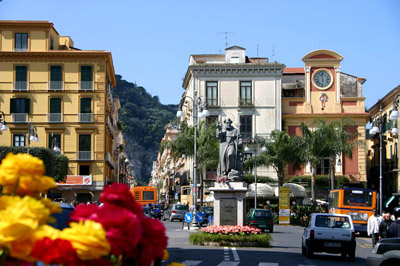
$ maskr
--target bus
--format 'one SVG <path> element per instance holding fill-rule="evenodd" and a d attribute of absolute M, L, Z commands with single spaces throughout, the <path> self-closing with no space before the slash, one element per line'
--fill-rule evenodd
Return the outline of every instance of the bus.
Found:
<path fill-rule="evenodd" d="M 376 208 L 376 191 L 371 189 L 357 188 L 344 188 L 340 189 L 331 190 L 329 194 L 329 213 L 343 214 L 347 214 L 351 216 L 354 226 L 356 232 L 367 232 L 367 228 L 368 218 L 373 214 L 372 210 Z"/>
<path fill-rule="evenodd" d="M 157 191 L 155 187 L 147 186 L 140 186 L 136 187 L 131 188 L 131 192 L 135 200 L 142 206 L 144 206 L 148 204 L 149 203 L 153 204 L 157 204 Z"/>

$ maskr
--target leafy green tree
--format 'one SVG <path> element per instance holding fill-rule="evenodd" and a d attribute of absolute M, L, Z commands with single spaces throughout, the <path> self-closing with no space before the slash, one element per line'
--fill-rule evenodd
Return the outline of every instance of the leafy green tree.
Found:
<path fill-rule="evenodd" d="M 314 205 L 316 199 L 315 195 L 316 177 L 317 166 L 321 163 L 321 158 L 335 158 L 338 154 L 342 154 L 352 159 L 353 149 L 362 143 L 356 139 L 358 135 L 358 133 L 351 130 L 355 125 L 351 119 L 345 118 L 341 122 L 335 121 L 328 123 L 324 120 L 317 119 L 313 121 L 310 128 L 303 122 L 300 126 L 302 133 L 302 137 L 297 139 L 300 147 L 296 153 L 296 162 L 309 163 L 311 168 L 311 190 L 312 198 Z M 335 177 L 331 177 L 333 183 Z"/>
<path fill-rule="evenodd" d="M 252 168 L 252 165 L 254 165 L 254 160 L 257 160 L 257 165 L 272 166 L 277 173 L 278 178 L 279 186 L 282 186 L 284 182 L 284 170 L 288 163 L 293 162 L 295 158 L 294 154 L 295 154 L 297 148 L 292 140 L 292 137 L 287 134 L 286 132 L 278 130 L 272 130 L 269 141 L 259 137 L 256 137 L 256 142 L 262 146 L 266 146 L 266 151 L 262 152 L 258 156 L 250 158 L 244 162 L 244 166 Z"/>

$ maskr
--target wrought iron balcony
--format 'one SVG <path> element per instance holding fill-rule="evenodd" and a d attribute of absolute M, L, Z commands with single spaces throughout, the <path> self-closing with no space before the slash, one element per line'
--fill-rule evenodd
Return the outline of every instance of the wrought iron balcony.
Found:
<path fill-rule="evenodd" d="M 78 119 L 79 123 L 93 123 L 93 113 L 79 113 L 78 115 L 79 121 Z"/>
<path fill-rule="evenodd" d="M 47 116 L 47 122 L 50 123 L 63 123 L 63 113 L 48 113 Z"/>
<path fill-rule="evenodd" d="M 76 154 L 76 160 L 87 161 L 93 160 L 93 156 L 92 151 L 77 151 Z"/>
<path fill-rule="evenodd" d="M 27 123 L 28 121 L 28 114 L 26 113 L 13 113 L 11 114 L 12 118 L 12 122 L 15 123 Z"/>

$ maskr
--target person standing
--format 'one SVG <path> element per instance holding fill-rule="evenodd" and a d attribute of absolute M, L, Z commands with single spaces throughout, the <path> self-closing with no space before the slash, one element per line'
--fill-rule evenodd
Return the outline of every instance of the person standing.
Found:
<path fill-rule="evenodd" d="M 368 220 L 367 230 L 368 236 L 371 236 L 372 240 L 372 245 L 374 248 L 375 244 L 379 241 L 379 227 L 381 219 L 381 217 L 377 213 L 376 209 L 373 209 L 373 215 L 370 216 Z"/>
<path fill-rule="evenodd" d="M 395 221 L 392 222 L 388 229 L 387 233 L 387 237 L 389 238 L 396 237 L 400 237 L 400 207 L 396 207 L 393 212 L 393 213 L 395 217 Z"/>
<path fill-rule="evenodd" d="M 392 222 L 390 212 L 388 212 L 383 215 L 383 219 L 380 224 L 379 229 L 379 239 L 386 238 L 387 238 L 387 233 L 388 229 Z"/>

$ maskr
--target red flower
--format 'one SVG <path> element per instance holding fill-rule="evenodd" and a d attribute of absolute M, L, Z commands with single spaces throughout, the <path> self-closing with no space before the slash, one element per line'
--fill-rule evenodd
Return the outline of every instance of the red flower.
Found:
<path fill-rule="evenodd" d="M 111 246 L 111 252 L 115 255 L 125 254 L 128 257 L 135 257 L 137 252 L 137 246 L 142 234 L 142 227 L 140 218 L 128 210 L 111 204 L 106 203 L 98 209 L 92 219 L 93 220 L 100 223 L 105 230 L 107 239 Z"/>
<path fill-rule="evenodd" d="M 31 256 L 40 261 L 42 261 L 47 264 L 56 264 L 71 265 L 76 265 L 77 257 L 76 252 L 72 245 L 69 241 L 62 239 L 57 239 L 53 240 L 47 237 L 43 238 L 43 239 L 36 241 L 34 246 L 31 252 Z"/>
<path fill-rule="evenodd" d="M 103 192 L 100 197 L 100 201 L 104 203 L 108 203 L 116 205 L 130 210 L 131 211 L 135 214 L 143 217 L 143 213 L 142 208 L 134 199 L 132 194 L 129 189 L 129 186 L 122 184 L 113 183 L 111 186 L 105 187 Z"/>
<path fill-rule="evenodd" d="M 70 215 L 70 219 L 77 222 L 77 221 L 90 219 L 91 221 L 94 217 L 95 218 L 97 212 L 99 208 L 100 207 L 95 204 L 91 204 L 89 205 L 83 204 L 79 204 L 75 209 Z"/>
<path fill-rule="evenodd" d="M 165 233 L 166 231 L 165 226 L 159 221 L 155 219 L 145 217 L 142 221 L 143 231 L 142 237 L 140 241 L 140 246 L 141 256 L 148 256 L 152 255 L 151 260 L 153 260 L 156 258 L 160 258 L 163 256 L 163 252 L 166 248 L 168 243 L 168 239 Z M 152 252 L 151 253 L 145 252 L 143 251 L 151 248 Z M 138 264 L 141 265 L 143 264 Z"/>

